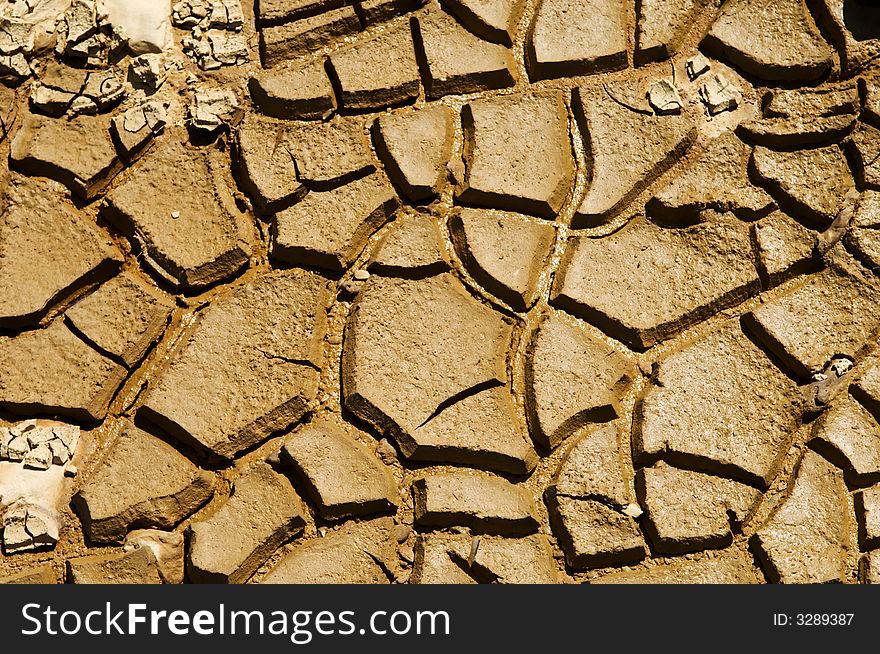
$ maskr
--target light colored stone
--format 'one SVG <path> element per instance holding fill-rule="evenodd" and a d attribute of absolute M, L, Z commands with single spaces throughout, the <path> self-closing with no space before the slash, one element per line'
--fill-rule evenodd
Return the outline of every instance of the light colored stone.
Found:
<path fill-rule="evenodd" d="M 124 547 L 127 552 L 143 548 L 150 550 L 155 557 L 159 575 L 164 583 L 173 584 L 182 584 L 184 579 L 184 541 L 183 534 L 178 532 L 171 532 L 153 529 L 138 529 L 127 534 Z"/>

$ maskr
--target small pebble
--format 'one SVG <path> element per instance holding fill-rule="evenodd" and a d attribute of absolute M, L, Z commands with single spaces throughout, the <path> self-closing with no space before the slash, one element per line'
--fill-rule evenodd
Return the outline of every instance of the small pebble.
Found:
<path fill-rule="evenodd" d="M 623 510 L 624 514 L 635 519 L 639 518 L 643 514 L 643 510 L 636 504 L 631 503 L 625 506 Z"/>
<path fill-rule="evenodd" d="M 361 281 L 365 281 L 370 278 L 370 274 L 367 270 L 361 269 L 354 271 L 353 278 L 355 280 Z"/>
<path fill-rule="evenodd" d="M 181 214 L 180 213 L 179 211 L 172 211 L 171 213 L 171 217 L 174 219 L 179 219 Z"/>
<path fill-rule="evenodd" d="M 395 538 L 399 544 L 403 544 L 408 540 L 411 530 L 409 526 L 405 525 L 395 525 L 394 532 Z"/>
<path fill-rule="evenodd" d="M 376 455 L 386 463 L 389 463 L 397 459 L 396 451 L 392 445 L 388 440 L 383 438 L 376 447 Z"/>
<path fill-rule="evenodd" d="M 399 552 L 402 559 L 411 564 L 414 560 L 414 551 L 412 547 L 408 545 L 401 545 L 399 548 Z"/>

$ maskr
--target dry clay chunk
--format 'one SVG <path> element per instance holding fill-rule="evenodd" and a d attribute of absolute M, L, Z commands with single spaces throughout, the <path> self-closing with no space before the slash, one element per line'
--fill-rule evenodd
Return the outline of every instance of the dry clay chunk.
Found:
<path fill-rule="evenodd" d="M 522 0 L 444 0 L 444 7 L 458 19 L 469 31 L 483 39 L 502 44 L 508 47 L 512 45 L 515 30 L 524 4 Z"/>
<path fill-rule="evenodd" d="M 469 536 L 451 536 L 438 534 L 421 535 L 416 543 L 414 567 L 411 582 L 419 584 L 468 584 L 483 583 L 506 584 L 548 584 L 557 583 L 556 565 L 546 536 L 534 535 L 523 538 L 494 538 L 480 537 L 475 555 L 471 558 L 473 542 Z"/>
<path fill-rule="evenodd" d="M 671 463 L 696 464 L 702 469 L 764 488 L 776 472 L 782 456 L 788 449 L 790 436 L 797 427 L 801 414 L 801 397 L 795 384 L 771 363 L 765 354 L 745 336 L 736 321 L 730 321 L 717 331 L 665 359 L 659 365 L 655 384 L 649 388 L 638 407 L 633 436 L 634 458 L 639 462 L 661 457 Z"/>
<path fill-rule="evenodd" d="M 298 18 L 312 16 L 342 6 L 342 0 L 262 0 L 257 4 L 259 27 L 288 23 Z"/>
<path fill-rule="evenodd" d="M 53 585 L 57 583 L 56 576 L 51 564 L 46 563 L 23 571 L 6 576 L 0 578 L 0 585 L 4 584 L 25 585 Z"/>
<path fill-rule="evenodd" d="M 880 487 L 876 486 L 854 494 L 854 502 L 858 522 L 859 540 L 864 549 L 876 548 L 880 540 Z"/>
<path fill-rule="evenodd" d="M 302 269 L 264 274 L 234 289 L 231 293 L 213 302 L 201 317 L 177 356 L 151 385 L 138 414 L 173 436 L 222 457 L 229 457 L 259 442 L 274 431 L 290 426 L 300 418 L 315 395 L 321 359 L 321 346 L 326 326 L 326 279 Z"/>
<path fill-rule="evenodd" d="M 155 556 L 149 548 L 139 548 L 128 552 L 80 557 L 66 560 L 67 582 L 77 584 L 161 584 L 162 580 L 158 568 Z"/>
<path fill-rule="evenodd" d="M 577 499 L 600 498 L 611 504 L 622 506 L 628 503 L 629 490 L 624 480 L 622 468 L 622 456 L 617 424 L 609 423 L 590 430 L 585 429 L 575 437 L 562 459 L 552 481 L 553 492 L 558 496 L 565 496 Z"/>
<path fill-rule="evenodd" d="M 286 478 L 276 473 L 266 463 L 259 463 L 234 482 L 232 495 L 217 511 L 205 518 L 194 521 L 188 526 L 189 550 L 187 570 L 190 579 L 197 583 L 243 583 L 260 567 L 285 540 L 302 530 L 305 523 L 301 504 Z"/>
<path fill-rule="evenodd" d="M 383 115 L 373 123 L 373 134 L 377 152 L 384 165 L 390 179 L 403 193 L 407 198 L 415 202 L 425 201 L 437 197 L 446 179 L 446 166 L 449 161 L 452 149 L 453 123 L 454 113 L 450 108 L 440 105 L 416 110 Z"/>
<path fill-rule="evenodd" d="M 671 467 L 659 461 L 655 466 L 639 470 L 636 477 L 636 489 L 640 502 L 647 512 L 646 531 L 652 541 L 654 551 L 666 554 L 677 554 L 727 546 L 732 543 L 733 533 L 739 529 L 760 497 L 758 490 L 731 480 Z"/>
<path fill-rule="evenodd" d="M 328 58 L 328 65 L 340 88 L 340 101 L 342 108 L 350 110 L 380 109 L 413 101 L 419 96 L 419 73 L 410 29 L 407 24 L 384 32 L 371 40 L 359 43 L 347 49 L 335 52 Z"/>
<path fill-rule="evenodd" d="M 854 161 L 860 187 L 875 190 L 880 190 L 880 129 L 862 123 L 852 135 L 848 143 L 848 150 Z"/>
<path fill-rule="evenodd" d="M 574 176 L 574 163 L 569 140 L 567 115 L 561 94 L 512 95 L 474 101 L 463 108 L 465 178 L 456 190 L 457 199 L 465 203 L 523 212 L 551 219 L 558 212 L 569 192 Z"/>
<path fill-rule="evenodd" d="M 153 527 L 169 529 L 194 512 L 212 496 L 215 484 L 214 476 L 200 469 L 162 440 L 129 425 L 122 434 L 113 441 L 99 464 L 86 478 L 83 485 L 73 498 L 73 505 L 81 518 L 86 535 L 95 543 L 121 542 L 130 528 L 137 527 Z"/>
<path fill-rule="evenodd" d="M 776 206 L 772 198 L 762 189 L 752 184 L 748 177 L 747 167 L 751 149 L 731 131 L 712 140 L 692 164 L 654 197 L 649 206 L 654 215 L 692 222 L 698 220 L 700 211 L 712 209 L 720 213 L 731 212 L 743 220 L 754 220 L 770 213 Z"/>
<path fill-rule="evenodd" d="M 599 584 L 760 584 L 760 578 L 751 561 L 751 557 L 736 548 L 729 548 L 719 555 L 709 558 L 696 559 L 680 558 L 644 569 L 614 573 L 603 576 L 590 582 Z"/>
<path fill-rule="evenodd" d="M 250 79 L 248 87 L 257 110 L 264 115 L 288 119 L 317 119 L 336 111 L 336 100 L 330 80 L 321 62 L 316 62 L 301 68 L 284 68 L 260 73 Z"/>
<path fill-rule="evenodd" d="M 842 470 L 849 486 L 864 486 L 880 482 L 880 425 L 868 411 L 846 394 L 841 394 L 830 408 L 814 424 L 810 446 Z"/>
<path fill-rule="evenodd" d="M 807 81 L 819 78 L 831 68 L 833 49 L 821 36 L 803 0 L 732 0 L 727 3 L 704 41 L 704 46 L 718 56 L 727 59 L 747 72 L 760 78 L 773 81 Z"/>
<path fill-rule="evenodd" d="M 108 238 L 74 212 L 60 185 L 47 180 L 15 176 L 5 191 L 9 202 L 4 211 L 0 208 L 0 328 L 18 327 L 37 323 L 56 304 L 84 285 L 107 277 L 120 265 L 121 257 Z M 39 274 L 34 274 L 34 265 L 39 265 Z"/>
<path fill-rule="evenodd" d="M 755 148 L 752 157 L 753 167 L 759 181 L 774 197 L 781 208 L 794 217 L 804 220 L 812 226 L 824 229 L 832 222 L 842 207 L 848 193 L 855 187 L 845 155 L 836 144 L 828 147 L 788 152 L 780 152 L 761 147 Z"/>
<path fill-rule="evenodd" d="M 844 355 L 854 360 L 867 348 L 880 328 L 880 320 L 875 309 L 880 297 L 880 290 L 867 272 L 859 269 L 857 264 L 847 262 L 846 267 L 833 265 L 826 270 L 814 276 L 790 293 L 761 306 L 743 318 L 748 328 L 796 374 L 805 379 L 816 373 L 822 372 L 834 356 Z"/>
<path fill-rule="evenodd" d="M 514 64 L 511 51 L 505 47 L 484 41 L 472 34 L 433 3 L 429 13 L 411 19 L 420 66 L 424 77 L 426 96 L 430 101 L 451 94 L 465 94 L 514 86 L 513 72 Z"/>
<path fill-rule="evenodd" d="M 795 147 L 826 145 L 839 140 L 852 130 L 860 105 L 858 90 L 852 82 L 841 85 L 789 90 L 774 90 L 766 94 L 762 102 L 764 117 L 741 124 L 737 129 L 747 135 L 750 141 L 772 148 L 788 149 Z"/>
<path fill-rule="evenodd" d="M 855 209 L 849 228 L 844 236 L 844 242 L 861 262 L 874 272 L 880 270 L 880 216 L 880 192 L 867 190 L 861 194 L 860 199 Z"/>
<path fill-rule="evenodd" d="M 414 512 L 416 525 L 428 528 L 459 526 L 469 527 L 476 532 L 504 535 L 524 535 L 537 530 L 539 526 L 534 502 L 527 490 L 498 477 L 466 472 L 435 473 L 413 481 Z"/>
<path fill-rule="evenodd" d="M 333 271 L 342 271 L 359 255 L 369 237 L 385 223 L 398 207 L 398 202 L 389 183 L 379 171 L 329 191 L 311 192 L 301 201 L 277 214 L 272 226 L 271 253 L 273 258 L 293 264 L 314 266 Z"/>
<path fill-rule="evenodd" d="M 617 398 L 633 375 L 633 367 L 626 359 L 609 346 L 595 339 L 556 316 L 550 316 L 533 332 L 528 348 L 526 367 L 526 407 L 533 438 L 547 447 L 554 447 L 587 422 L 608 420 L 617 416 Z"/>
<path fill-rule="evenodd" d="M 306 189 L 298 179 L 293 157 L 287 142 L 290 134 L 283 122 L 264 119 L 250 113 L 240 124 L 236 132 L 233 148 L 234 172 L 240 187 L 249 194 L 259 208 L 268 213 L 278 211 L 298 200 L 306 193 Z"/>
<path fill-rule="evenodd" d="M 56 320 L 49 327 L 25 332 L 15 337 L 0 337 L 0 406 L 17 413 L 51 413 L 68 416 L 78 420 L 97 421 L 104 418 L 111 400 L 128 373 L 125 368 L 100 354 L 71 332 L 62 320 Z"/>
<path fill-rule="evenodd" d="M 573 108 L 586 140 L 592 168 L 592 176 L 587 193 L 576 212 L 574 226 L 594 225 L 608 219 L 664 172 L 689 148 L 695 137 L 695 126 L 684 114 L 658 116 L 636 110 L 617 99 L 615 94 L 626 95 L 634 92 L 633 82 L 621 82 L 616 84 L 593 85 L 578 88 L 574 91 Z"/>
<path fill-rule="evenodd" d="M 806 271 L 813 265 L 813 257 L 816 240 L 815 233 L 804 227 L 781 211 L 776 211 L 752 225 L 751 229 L 761 271 L 774 286 L 789 278 Z"/>
<path fill-rule="evenodd" d="M 128 367 L 132 367 L 144 357 L 148 349 L 162 335 L 175 304 L 168 296 L 146 284 L 133 274 L 124 272 L 105 283 L 66 312 L 66 318 L 75 328 L 100 349 L 122 360 Z"/>
<path fill-rule="evenodd" d="M 415 448 L 407 457 L 414 461 L 432 461 L 440 463 L 453 463 L 514 474 L 526 474 L 532 471 L 537 463 L 537 456 L 526 434 L 520 412 L 514 403 L 511 393 L 506 386 L 494 386 L 463 398 L 441 410 L 426 422 L 415 429 L 411 435 Z"/>
<path fill-rule="evenodd" d="M 634 60 L 637 65 L 669 58 L 681 49 L 682 42 L 692 27 L 695 19 L 709 7 L 715 5 L 711 0 L 641 0 L 637 5 L 637 24 Z"/>
<path fill-rule="evenodd" d="M 260 52 L 263 66 L 269 68 L 289 60 L 310 54 L 334 42 L 356 33 L 362 28 L 354 8 L 346 6 L 331 10 L 319 15 L 300 19 L 293 22 L 275 26 L 267 26 L 260 30 Z"/>
<path fill-rule="evenodd" d="M 864 584 L 880 584 L 880 550 L 872 550 L 861 557 L 859 561 L 859 583 Z"/>
<path fill-rule="evenodd" d="M 110 134 L 110 116 L 80 116 L 69 121 L 52 119 L 30 114 L 13 139 L 10 160 L 11 166 L 29 174 L 48 177 L 60 182 L 84 200 L 91 200 L 102 192 L 123 166 L 117 155 Z"/>
<path fill-rule="evenodd" d="M 449 266 L 440 247 L 441 239 L 436 218 L 430 215 L 419 213 L 398 217 L 388 228 L 377 243 L 376 251 L 369 265 L 370 270 L 380 275 L 406 277 L 425 277 L 439 274 L 447 270 Z"/>
<path fill-rule="evenodd" d="M 773 581 L 784 583 L 818 583 L 841 582 L 845 579 L 848 552 L 854 545 L 850 540 L 850 511 L 843 474 L 818 455 L 808 450 L 801 461 L 789 496 L 755 535 L 754 542 L 762 564 Z"/>
<path fill-rule="evenodd" d="M 645 542 L 637 522 L 617 508 L 596 499 L 579 499 L 551 493 L 547 499 L 551 525 L 565 554 L 567 564 L 573 568 L 583 569 L 636 563 L 646 556 Z"/>
<path fill-rule="evenodd" d="M 449 402 L 488 385 L 497 385 L 506 381 L 506 353 L 512 327 L 501 315 L 475 300 L 450 273 L 419 280 L 392 279 L 372 275 L 358 295 L 345 327 L 342 358 L 342 387 L 345 406 L 357 416 L 384 432 L 389 430 L 398 441 L 405 455 L 410 456 L 419 446 L 411 435 Z"/>
<path fill-rule="evenodd" d="M 358 3 L 358 14 L 365 28 L 371 26 L 387 22 L 394 18 L 416 10 L 420 8 L 425 4 L 425 0 L 363 0 Z"/>
<path fill-rule="evenodd" d="M 537 299 L 537 279 L 550 253 L 555 237 L 555 228 L 549 223 L 535 221 L 513 213 L 494 212 L 464 208 L 450 218 L 450 235 L 457 254 L 473 277 L 488 291 L 517 311 L 526 311 Z"/>
<path fill-rule="evenodd" d="M 288 439 L 282 450 L 282 459 L 292 468 L 295 480 L 301 485 L 307 498 L 317 504 L 319 515 L 328 520 L 335 520 L 357 515 L 396 512 L 397 492 L 395 483 L 388 468 L 366 447 L 329 422 L 311 424 L 301 429 Z"/>
<path fill-rule="evenodd" d="M 133 245 L 143 253 L 143 261 L 168 282 L 184 289 L 200 289 L 225 279 L 238 271 L 248 260 L 252 232 L 249 222 L 236 206 L 223 171 L 229 164 L 216 150 L 206 153 L 191 148 L 176 140 L 146 156 L 125 180 L 108 195 L 104 211 L 106 218 L 132 241 Z"/>
<path fill-rule="evenodd" d="M 297 545 L 279 561 L 260 583 L 273 584 L 389 584 L 388 572 L 397 558 L 396 549 L 392 534 L 393 524 L 391 518 L 381 518 L 376 520 L 357 522 L 348 522 L 338 529 L 320 538 L 316 538 Z"/>
<path fill-rule="evenodd" d="M 296 177 L 308 188 L 316 190 L 329 190 L 371 173 L 376 169 L 370 147 L 369 139 L 365 132 L 363 120 L 356 117 L 337 118 L 330 123 L 300 124 L 291 133 L 286 136 L 285 141 L 293 155 L 296 165 Z"/>
<path fill-rule="evenodd" d="M 604 238 L 576 237 L 570 241 L 554 283 L 551 300 L 552 304 L 592 323 L 613 337 L 639 349 L 646 349 L 723 309 L 738 304 L 758 291 L 761 283 L 753 261 L 748 227 L 738 221 L 716 221 L 698 224 L 682 229 L 663 228 L 645 219 L 634 219 L 618 232 Z"/>
<path fill-rule="evenodd" d="M 880 360 L 876 357 L 872 357 L 865 361 L 862 369 L 864 371 L 860 376 L 850 387 L 850 391 L 854 397 L 876 417 L 880 415 Z"/>
<path fill-rule="evenodd" d="M 627 4 L 622 0 L 541 0 L 526 46 L 526 59 L 531 80 L 575 76 L 624 69 L 627 65 Z"/>

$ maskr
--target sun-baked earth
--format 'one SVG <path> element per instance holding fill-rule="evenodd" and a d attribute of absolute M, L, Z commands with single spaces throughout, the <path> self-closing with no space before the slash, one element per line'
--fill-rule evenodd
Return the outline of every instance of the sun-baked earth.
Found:
<path fill-rule="evenodd" d="M 0 0 L 0 583 L 789 583 L 880 582 L 880 4 L 866 0 L 429 0 L 112 0 Z"/>

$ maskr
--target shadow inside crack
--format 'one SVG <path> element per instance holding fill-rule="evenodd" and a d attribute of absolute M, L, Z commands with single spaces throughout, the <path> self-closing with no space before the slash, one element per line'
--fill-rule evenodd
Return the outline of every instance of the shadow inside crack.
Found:
<path fill-rule="evenodd" d="M 880 39 L 880 0 L 843 0 L 843 23 L 854 39 L 858 41 L 864 41 L 876 39 Z"/>

